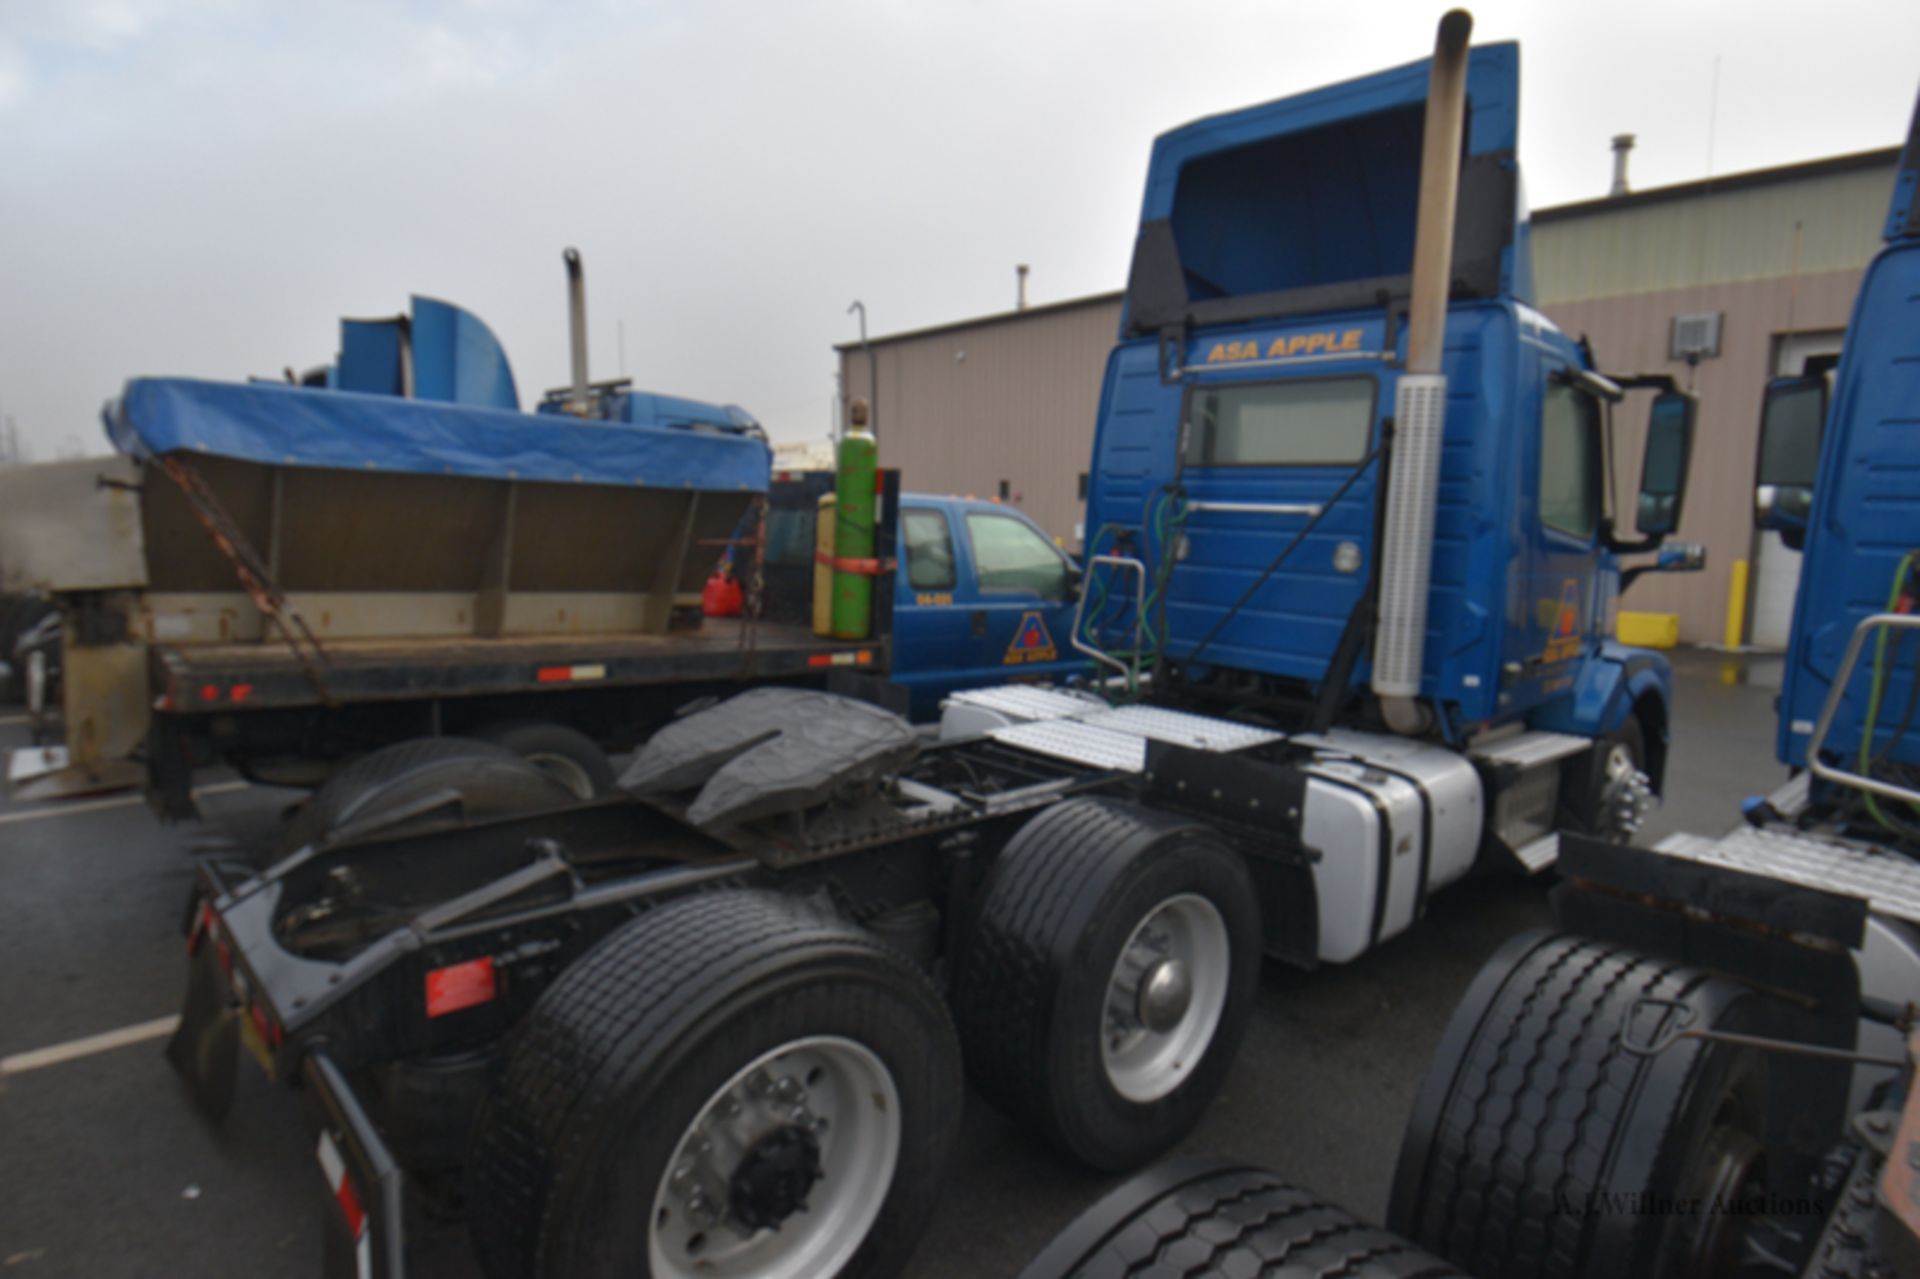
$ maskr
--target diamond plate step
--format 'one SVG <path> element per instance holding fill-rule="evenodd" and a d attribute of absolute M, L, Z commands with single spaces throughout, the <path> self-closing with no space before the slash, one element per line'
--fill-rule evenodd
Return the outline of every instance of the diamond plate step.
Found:
<path fill-rule="evenodd" d="M 1046 720 L 1084 716 L 1106 710 L 1106 703 L 1095 698 L 1042 687 L 1014 685 L 961 691 L 949 695 L 946 700 L 1029 720 Z"/>
<path fill-rule="evenodd" d="M 1511 766 L 1525 770 L 1568 757 L 1591 746 L 1591 739 L 1582 736 L 1541 731 L 1528 731 L 1481 747 L 1471 748 L 1469 752 L 1473 758 L 1497 765 Z"/>
<path fill-rule="evenodd" d="M 990 730 L 987 735 L 996 741 L 1040 754 L 1098 768 L 1140 772 L 1145 767 L 1146 739 L 1140 736 L 1099 728 L 1075 720 L 1058 719 L 1016 725 Z"/>
<path fill-rule="evenodd" d="M 1814 888 L 1864 898 L 1874 912 L 1920 924 L 1920 864 L 1898 854 L 1870 850 L 1865 846 L 1788 830 L 1741 827 L 1718 839 L 1682 834 L 1670 835 L 1654 846 L 1656 851 L 1703 863 L 1724 866 Z"/>
<path fill-rule="evenodd" d="M 1559 851 L 1559 832 L 1551 832 L 1517 849 L 1514 854 L 1530 873 L 1537 873 L 1557 863 Z"/>
<path fill-rule="evenodd" d="M 1241 750 L 1285 739 L 1282 733 L 1211 717 L 1148 706 L 1128 706 L 1086 717 L 1083 722 L 1091 726 L 1191 748 L 1217 752 Z"/>

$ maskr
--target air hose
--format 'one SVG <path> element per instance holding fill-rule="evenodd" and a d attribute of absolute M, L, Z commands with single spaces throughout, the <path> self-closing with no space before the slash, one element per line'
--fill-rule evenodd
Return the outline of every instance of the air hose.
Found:
<path fill-rule="evenodd" d="M 1912 698 L 1898 730 L 1877 758 L 1872 748 L 1888 674 L 1888 629 L 1882 628 L 1875 640 L 1875 652 L 1869 701 L 1860 739 L 1857 768 L 1863 776 L 1870 776 L 1874 762 L 1882 761 L 1911 724 L 1913 712 Z M 1889 593 L 1885 612 L 1901 612 L 1913 564 L 1920 551 L 1909 551 L 1899 562 Z M 1863 792 L 1866 810 L 1885 829 L 1904 838 L 1920 838 L 1920 831 L 1892 814 L 1884 812 L 1872 792 Z M 1920 685 L 1920 670 L 1913 679 Z M 1913 692 L 1920 696 L 1920 686 Z"/>

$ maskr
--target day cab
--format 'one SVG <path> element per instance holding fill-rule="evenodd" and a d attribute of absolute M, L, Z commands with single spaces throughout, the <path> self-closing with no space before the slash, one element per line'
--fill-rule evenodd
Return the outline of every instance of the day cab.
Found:
<path fill-rule="evenodd" d="M 1475 46 L 1466 67 L 1456 212 L 1439 221 L 1419 207 L 1429 65 L 1425 62 L 1196 122 L 1161 136 L 1154 146 L 1121 325 L 1103 387 L 1089 497 L 1089 601 L 1109 570 L 1144 578 L 1145 651 L 1160 663 L 1158 697 L 1260 717 L 1282 728 L 1382 728 L 1488 759 L 1513 842 L 1554 828 L 1554 759 L 1594 758 L 1594 793 L 1558 797 L 1591 818 L 1602 804 L 1600 774 L 1641 772 L 1659 789 L 1667 739 L 1671 669 L 1661 654 L 1616 644 L 1608 633 L 1615 595 L 1642 570 L 1701 567 L 1698 548 L 1667 547 L 1658 560 L 1621 573 L 1620 555 L 1654 551 L 1678 527 L 1696 405 L 1665 377 L 1604 376 L 1589 347 L 1535 308 L 1530 235 L 1517 162 L 1518 46 Z M 1417 237 L 1432 222 L 1445 253 L 1434 291 L 1433 364 L 1445 383 L 1418 415 L 1409 410 Z M 1617 511 L 1612 490 L 1613 411 L 1634 392 L 1653 392 L 1637 509 Z M 1400 670 L 1383 694 L 1382 637 L 1398 633 Z M 1487 743 L 1521 731 L 1544 736 L 1507 759 Z M 1091 620 L 1111 640 L 1120 617 Z"/>

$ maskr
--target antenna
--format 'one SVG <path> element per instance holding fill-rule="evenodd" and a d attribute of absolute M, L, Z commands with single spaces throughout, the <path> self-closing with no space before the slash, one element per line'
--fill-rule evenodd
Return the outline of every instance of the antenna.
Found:
<path fill-rule="evenodd" d="M 1721 55 L 1715 54 L 1711 79 L 1706 164 L 1705 177 L 1711 177 L 1713 172 L 1715 138 L 1717 129 L 1717 109 L 1721 62 Z"/>

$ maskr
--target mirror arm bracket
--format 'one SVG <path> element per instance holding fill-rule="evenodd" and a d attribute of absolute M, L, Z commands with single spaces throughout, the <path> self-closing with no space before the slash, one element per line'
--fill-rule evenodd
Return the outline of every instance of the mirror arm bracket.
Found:
<path fill-rule="evenodd" d="M 1600 522 L 1600 540 L 1607 550 L 1617 555 L 1643 553 L 1658 549 L 1665 540 L 1666 534 L 1647 535 L 1632 541 L 1624 541 L 1616 538 L 1614 521 L 1611 516 L 1603 516 Z M 1625 575 L 1635 571 L 1630 569 L 1623 572 L 1622 587 L 1623 591 L 1630 578 Z"/>

